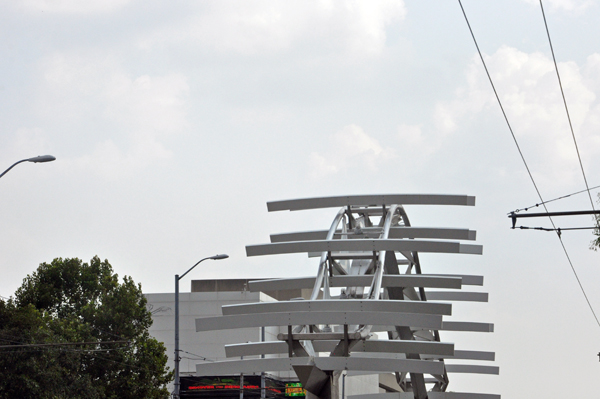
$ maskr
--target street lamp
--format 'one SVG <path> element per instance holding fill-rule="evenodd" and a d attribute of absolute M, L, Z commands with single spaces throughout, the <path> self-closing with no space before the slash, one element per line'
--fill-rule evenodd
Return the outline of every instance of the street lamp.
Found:
<path fill-rule="evenodd" d="M 218 260 L 225 259 L 229 257 L 227 254 L 220 254 L 202 259 L 195 264 L 182 275 L 175 275 L 175 352 L 175 365 L 174 396 L 177 399 L 179 399 L 180 388 L 179 369 L 179 364 L 180 360 L 179 353 L 179 281 L 199 264 L 204 261 L 209 259 L 214 260 Z"/>
<path fill-rule="evenodd" d="M 3 176 L 16 165 L 23 162 L 32 162 L 37 163 L 54 161 L 56 159 L 54 156 L 50 155 L 42 155 L 44 156 L 39 156 L 31 158 L 21 160 L 15 163 L 6 170 L 1 174 L 0 173 L 0 178 Z"/>

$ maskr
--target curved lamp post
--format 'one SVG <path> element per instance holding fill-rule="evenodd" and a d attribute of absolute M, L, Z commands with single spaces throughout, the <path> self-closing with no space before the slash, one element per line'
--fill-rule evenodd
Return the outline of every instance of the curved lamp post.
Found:
<path fill-rule="evenodd" d="M 42 155 L 44 156 L 39 156 L 31 158 L 21 160 L 15 163 L 7 169 L 1 174 L 0 173 L 0 178 L 3 176 L 15 166 L 20 163 L 25 162 L 32 162 L 37 163 L 54 161 L 56 159 L 54 156 L 50 155 Z"/>
<path fill-rule="evenodd" d="M 199 264 L 204 261 L 209 259 L 214 260 L 218 260 L 225 259 L 229 257 L 227 254 L 219 254 L 217 255 L 201 259 L 182 275 L 175 275 L 175 352 L 175 363 L 174 394 L 174 398 L 179 399 L 180 388 L 179 369 L 180 356 L 179 355 L 179 286 L 179 281 Z"/>

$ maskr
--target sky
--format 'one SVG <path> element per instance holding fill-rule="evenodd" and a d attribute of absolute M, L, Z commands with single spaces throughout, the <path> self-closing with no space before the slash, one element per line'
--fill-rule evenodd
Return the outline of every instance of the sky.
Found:
<path fill-rule="evenodd" d="M 502 398 L 545 397 L 594 397 L 599 372 L 600 330 L 555 233 L 531 230 L 511 230 L 507 212 L 540 202 L 494 96 L 457 1 L 382 0 L 378 1 L 205 1 L 105 0 L 97 3 L 72 0 L 0 0 L 0 159 L 0 171 L 19 160 L 47 153 L 56 156 L 56 162 L 19 164 L 0 180 L 0 296 L 9 297 L 38 265 L 58 257 L 107 258 L 120 276 L 129 275 L 147 292 L 173 292 L 173 276 L 184 272 L 199 259 L 219 253 L 230 254 L 227 260 L 203 263 L 189 275 L 190 279 L 307 276 L 315 275 L 318 260 L 299 255 L 246 258 L 245 245 L 268 242 L 271 233 L 328 228 L 337 209 L 267 213 L 266 201 L 347 194 L 414 193 L 468 194 L 477 197 L 476 207 L 406 206 L 412 225 L 477 229 L 477 243 L 483 245 L 483 255 L 421 255 L 423 272 L 484 274 L 485 286 L 472 288 L 490 293 L 490 303 L 455 304 L 452 319 L 494 322 L 495 333 L 447 334 L 441 338 L 457 342 L 457 349 L 495 350 L 500 376 L 453 375 L 449 390 L 503 394 Z M 475 1 L 464 0 L 463 4 L 518 143 L 543 199 L 547 200 L 586 189 L 563 103 L 538 0 Z M 544 6 L 583 167 L 590 187 L 600 185 L 600 35 L 596 34 L 600 2 L 587 0 L 545 0 Z M 565 248 L 593 309 L 600 314 L 599 253 L 590 250 L 591 230 L 562 232 Z M 547 204 L 549 211 L 590 210 L 592 205 L 585 193 Z M 555 218 L 559 227 L 592 226 L 591 216 Z M 549 227 L 548 220 L 533 218 L 518 224 Z"/>

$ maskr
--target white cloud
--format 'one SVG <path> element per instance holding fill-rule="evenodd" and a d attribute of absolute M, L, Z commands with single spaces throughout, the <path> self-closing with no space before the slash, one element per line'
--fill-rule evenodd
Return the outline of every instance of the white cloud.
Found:
<path fill-rule="evenodd" d="M 184 97 L 189 90 L 185 77 L 177 74 L 153 77 L 146 75 L 135 78 L 120 73 L 112 76 L 110 84 L 102 90 L 101 94 L 106 104 L 106 115 L 120 124 L 126 126 L 139 133 L 149 132 L 162 133 L 168 133 L 180 131 L 187 126 L 185 103 Z"/>
<path fill-rule="evenodd" d="M 382 147 L 376 139 L 366 134 L 362 128 L 352 124 L 345 127 L 341 130 L 329 137 L 329 146 L 324 153 L 312 152 L 310 158 L 310 163 L 313 175 L 316 177 L 324 175 L 334 174 L 347 169 L 366 169 L 372 171 L 378 170 L 379 165 L 386 161 L 395 157 L 395 153 L 393 149 L 389 147 Z"/>
<path fill-rule="evenodd" d="M 75 170 L 86 169 L 90 169 L 103 179 L 111 181 L 117 180 L 122 177 L 131 177 L 138 171 L 149 165 L 159 159 L 169 158 L 172 154 L 167 150 L 161 144 L 151 137 L 140 140 L 135 140 L 130 149 L 126 151 L 124 151 L 110 139 L 96 144 L 93 152 L 73 160 L 65 160 L 63 167 L 66 169 L 74 168 Z"/>
<path fill-rule="evenodd" d="M 564 180 L 575 179 L 580 172 L 576 154 L 552 59 L 541 53 L 524 53 L 514 48 L 503 46 L 492 55 L 484 57 L 498 93 L 526 159 L 534 172 L 548 183 L 556 181 L 557 176 Z M 562 62 L 558 65 L 574 129 L 584 164 L 588 170 L 600 152 L 600 141 L 596 133 L 600 128 L 600 121 L 597 115 L 600 109 L 597 94 L 600 84 L 600 55 L 593 54 L 581 69 L 575 62 Z M 476 118 L 493 118 L 503 123 L 498 105 L 480 60 L 477 56 L 467 70 L 467 85 L 457 90 L 454 101 L 438 103 L 434 118 L 437 128 L 447 134 L 464 127 Z M 506 135 L 510 134 L 506 127 Z"/>
<path fill-rule="evenodd" d="M 414 159 L 421 159 L 434 153 L 441 147 L 441 138 L 438 134 L 434 137 L 427 137 L 423 132 L 423 125 L 411 125 L 403 124 L 398 127 L 398 136 L 400 148 L 408 149 L 411 155 L 415 155 Z"/>
<path fill-rule="evenodd" d="M 187 99 L 189 88 L 185 77 L 178 74 L 162 76 L 132 76 L 122 69 L 119 63 L 112 59 L 93 55 L 73 55 L 57 54 L 44 60 L 42 64 L 43 76 L 37 107 L 43 119 L 73 126 L 81 125 L 96 131 L 97 138 L 89 132 L 79 132 L 80 136 L 88 136 L 87 141 L 97 140 L 88 144 L 88 148 L 95 148 L 92 153 L 84 155 L 77 161 L 79 166 L 89 166 L 105 178 L 116 178 L 126 171 L 134 172 L 150 164 L 153 160 L 169 158 L 170 153 L 161 142 L 162 138 L 184 131 L 188 127 L 187 112 Z"/>
<path fill-rule="evenodd" d="M 44 155 L 50 152 L 51 148 L 46 132 L 40 128 L 19 128 L 16 132 L 11 151 L 11 157 L 17 159 L 17 158 L 21 159 L 28 158 L 39 155 Z"/>
<path fill-rule="evenodd" d="M 250 107 L 233 107 L 230 114 L 230 119 L 240 126 L 255 126 L 274 123 L 281 123 L 293 117 L 293 115 L 287 107 L 281 105 L 273 104 L 275 105 Z"/>
<path fill-rule="evenodd" d="M 178 26 L 170 26 L 150 37 L 140 40 L 141 47 L 149 47 L 165 42 L 180 42 L 190 39 L 205 47 L 221 52 L 231 52 L 245 54 L 252 54 L 284 51 L 301 42 L 307 42 L 312 51 L 322 47 L 340 49 L 355 54 L 378 54 L 385 46 L 386 35 L 385 30 L 387 25 L 404 18 L 406 12 L 403 0 L 347 1 L 342 2 L 325 0 L 276 2 L 270 1 L 238 1 L 202 3 L 203 10 L 182 25 L 178 20 Z"/>
<path fill-rule="evenodd" d="M 73 14 L 77 15 L 88 14 L 107 13 L 119 10 L 126 6 L 132 0 L 104 0 L 96 1 L 74 0 L 21 0 L 21 6 L 30 11 L 37 12 L 46 12 L 58 14 Z"/>

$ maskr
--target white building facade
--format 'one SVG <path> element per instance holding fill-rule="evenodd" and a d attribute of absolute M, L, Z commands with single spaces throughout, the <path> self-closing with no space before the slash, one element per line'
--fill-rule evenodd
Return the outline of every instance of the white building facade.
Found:
<path fill-rule="evenodd" d="M 279 300 L 307 297 L 311 290 L 297 290 L 258 292 L 249 292 L 248 287 L 249 279 L 222 279 L 218 280 L 191 280 L 191 292 L 179 293 L 180 331 L 180 374 L 182 378 L 196 376 L 196 365 L 226 360 L 225 346 L 242 342 L 278 341 L 277 334 L 284 332 L 285 328 L 277 327 L 258 327 L 218 331 L 196 332 L 195 320 L 199 318 L 222 316 L 221 308 L 228 305 L 263 302 L 273 302 Z M 174 368 L 174 353 L 175 293 L 151 293 L 146 295 L 148 309 L 152 312 L 153 324 L 148 331 L 152 336 L 165 344 L 169 358 L 168 367 Z M 378 386 L 380 378 L 372 376 L 348 376 L 344 378 L 346 391 L 356 393 L 367 393 L 386 392 Z M 272 372 L 272 377 L 285 381 L 298 381 L 294 371 Z M 392 385 L 397 385 L 391 375 L 381 377 Z M 172 382 L 168 389 L 171 393 L 174 387 Z"/>

